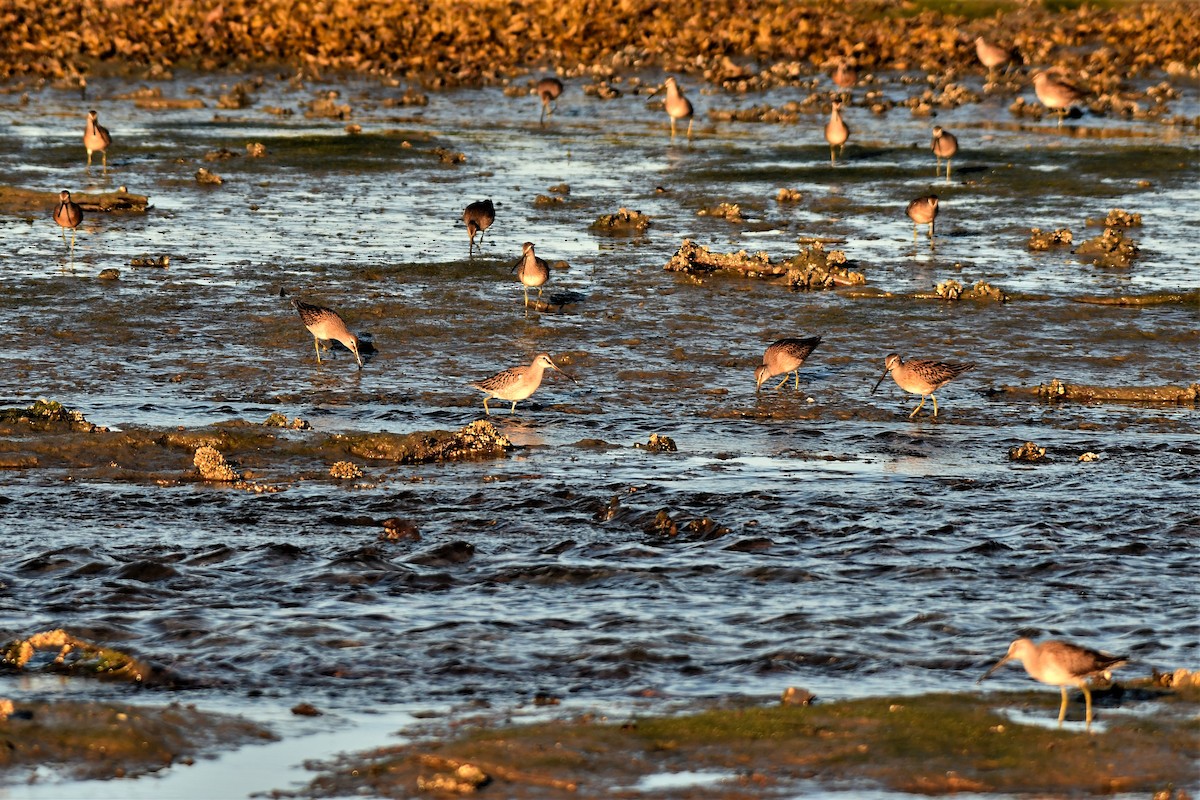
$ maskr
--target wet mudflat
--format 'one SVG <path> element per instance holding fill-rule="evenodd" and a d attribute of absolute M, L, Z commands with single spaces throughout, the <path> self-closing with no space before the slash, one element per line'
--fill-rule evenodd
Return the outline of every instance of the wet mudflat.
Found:
<path fill-rule="evenodd" d="M 399 106 L 406 87 L 352 81 L 324 84 L 267 76 L 247 109 L 214 109 L 235 78 L 184 76 L 157 85 L 166 97 L 201 97 L 207 108 L 149 111 L 124 98 L 138 82 L 92 80 L 88 98 L 48 88 L 0 101 L 0 184 L 51 191 L 128 191 L 150 197 L 148 212 L 87 215 L 72 260 L 47 209 L 4 210 L 0 309 L 6 328 L 0 407 L 53 398 L 106 428 L 159 432 L 282 415 L 312 426 L 276 434 L 290 445 L 251 461 L 266 492 L 195 482 L 191 454 L 89 446 L 65 436 L 59 460 L 16 461 L 1 475 L 0 522 L 8 555 L 0 569 L 0 628 L 6 640 L 53 628 L 127 650 L 184 678 L 189 688 L 152 696 L 268 716 L 303 699 L 330 713 L 516 706 L 544 694 L 573 707 L 631 708 L 728 697 L 771 698 L 795 684 L 830 699 L 973 689 L 973 682 L 1017 635 L 1067 638 L 1133 656 L 1133 675 L 1197 663 L 1197 420 L 1195 404 L 1086 404 L 984 394 L 999 385 L 1189 386 L 1200 380 L 1200 308 L 1185 296 L 1200 286 L 1196 137 L 1184 128 L 1087 116 L 1063 126 L 1013 117 L 1008 94 L 922 118 L 900 108 L 879 116 L 851 103 L 846 160 L 831 167 L 818 112 L 787 125 L 711 122 L 706 110 L 795 100 L 788 88 L 753 97 L 690 92 L 699 114 L 695 139 L 668 140 L 665 116 L 634 94 L 605 102 L 570 89 L 543 129 L 536 100 L 488 88 L 429 94 L 427 106 Z M 516 447 L 504 457 L 421 465 L 353 457 L 363 477 L 337 480 L 306 441 L 337 434 L 455 430 L 482 417 L 482 395 L 466 384 L 547 351 L 579 384 L 550 376 L 533 398 L 490 419 Z M 872 292 L 794 292 L 777 281 L 663 271 L 685 237 L 715 251 L 794 256 L 809 236 L 843 252 Z M 1115 207 L 1143 215 L 1127 232 L 1141 249 L 1128 268 L 1094 267 L 1061 248 L 1029 251 L 1030 228 L 1069 228 L 1080 243 Z M 888 352 L 977 363 L 938 395 L 940 416 L 907 419 L 917 400 L 888 380 L 871 396 Z M 311 338 L 278 290 L 333 305 L 377 350 L 360 373 L 345 349 L 316 365 Z M 822 334 L 796 389 L 754 391 L 753 370 L 773 339 Z M 542 308 L 527 310 L 511 268 L 526 240 L 554 263 Z M 114 133 L 108 172 L 84 170 L 80 132 L 88 105 Z M 498 209 L 479 256 L 468 257 L 462 207 L 490 196 Z M 947 280 L 995 285 L 1012 297 L 1004 303 L 917 298 Z M 960 137 L 952 184 L 934 178 L 928 132 L 935 121 Z M 38 695 L 111 700 L 126 688 L 77 679 L 25 684 Z M 931 190 L 942 199 L 935 240 L 914 239 L 904 205 Z M 642 236 L 599 235 L 589 225 L 625 206 L 652 218 Z M 306 118 L 301 107 L 334 89 L 350 120 Z M 1095 305 L 1077 299 L 1176 294 L 1185 299 L 1144 306 Z M 1048 450 L 1043 463 L 1010 463 L 1008 450 L 1030 439 Z M 677 453 L 634 449 L 656 432 L 673 438 Z M 696 213 L 724 202 L 740 205 L 742 222 Z M 420 537 L 386 538 L 389 518 L 410 522 Z M 1195 87 L 1177 101 L 1177 113 L 1197 115 Z M 4 437 L 4 453 L 28 451 L 17 431 Z M 222 176 L 220 186 L 197 183 L 200 166 Z M 996 687 L 1027 688 L 1015 667 Z M 168 266 L 131 266 L 133 258 L 166 256 Z M 906 85 L 895 75 L 882 89 L 903 97 Z M 798 190 L 798 202 L 777 202 L 779 188 Z"/>

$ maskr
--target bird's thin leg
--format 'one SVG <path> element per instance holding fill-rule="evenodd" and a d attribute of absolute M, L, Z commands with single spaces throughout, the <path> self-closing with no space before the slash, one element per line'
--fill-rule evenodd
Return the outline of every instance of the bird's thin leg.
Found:
<path fill-rule="evenodd" d="M 1061 726 L 1066 714 L 1068 702 L 1067 686 L 1060 686 L 1062 700 L 1060 709 L 1060 713 L 1058 717 L 1058 725 Z"/>
<path fill-rule="evenodd" d="M 490 410 L 488 404 L 489 397 L 485 397 L 483 401 L 484 406 L 486 415 L 490 416 Z"/>
<path fill-rule="evenodd" d="M 836 161 L 835 160 L 835 146 L 830 144 L 831 165 L 835 165 Z"/>
<path fill-rule="evenodd" d="M 781 387 L 787 382 L 789 376 L 786 372 L 781 382 L 774 387 L 776 391 Z"/>
<path fill-rule="evenodd" d="M 796 390 L 799 390 L 799 374 L 798 369 L 794 371 L 795 379 L 795 386 Z"/>
<path fill-rule="evenodd" d="M 676 134 L 676 122 L 673 116 L 671 119 L 671 139 L 674 139 Z"/>
<path fill-rule="evenodd" d="M 934 411 L 933 412 L 933 417 L 936 417 L 938 413 L 937 407 L 936 398 L 932 393 L 930 396 L 931 400 L 932 398 Z"/>
<path fill-rule="evenodd" d="M 102 158 L 103 172 L 106 173 L 107 171 L 107 162 L 106 151 L 102 151 Z"/>
<path fill-rule="evenodd" d="M 925 396 L 922 396 L 921 400 L 917 407 L 910 413 L 909 418 L 914 417 L 920 410 L 922 408 L 925 401 Z"/>
<path fill-rule="evenodd" d="M 692 137 L 692 129 L 694 121 L 694 118 L 690 118 L 687 133 L 687 138 L 690 140 Z"/>
<path fill-rule="evenodd" d="M 516 403 L 518 401 L 513 401 L 510 410 L 510 415 L 515 413 L 515 409 Z"/>
<path fill-rule="evenodd" d="M 940 175 L 940 156 L 935 155 L 935 177 Z"/>
<path fill-rule="evenodd" d="M 314 349 L 316 353 L 317 361 L 319 365 L 321 362 L 319 339 L 318 337 L 314 336 Z"/>
<path fill-rule="evenodd" d="M 950 184 L 951 164 L 950 159 L 947 159 L 947 163 L 946 168 L 947 169 L 946 176 L 946 182 Z"/>
<path fill-rule="evenodd" d="M 1092 719 L 1092 704 L 1090 691 L 1086 684 L 1082 684 L 1080 688 L 1082 689 L 1085 699 L 1085 712 L 1086 728 L 1089 732 Z"/>
<path fill-rule="evenodd" d="M 528 287 L 524 287 L 524 304 L 527 309 L 529 304 L 528 291 Z"/>

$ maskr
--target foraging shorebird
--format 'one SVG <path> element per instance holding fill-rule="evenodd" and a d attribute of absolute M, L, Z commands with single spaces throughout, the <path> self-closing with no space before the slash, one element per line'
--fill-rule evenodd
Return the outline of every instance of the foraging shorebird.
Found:
<path fill-rule="evenodd" d="M 831 79 L 835 85 L 844 89 L 848 89 L 854 86 L 858 79 L 858 74 L 856 68 L 847 60 L 843 58 L 838 60 L 837 64 L 831 75 Z"/>
<path fill-rule="evenodd" d="M 545 118 L 557 109 L 557 100 L 564 88 L 563 82 L 554 77 L 544 77 L 537 82 L 535 89 L 541 100 L 542 108 L 540 124 L 544 125 Z"/>
<path fill-rule="evenodd" d="M 327 307 L 307 303 L 294 298 L 292 302 L 305 326 L 314 337 L 314 346 L 317 357 L 317 362 L 321 364 L 320 342 L 335 340 L 347 347 L 353 354 L 361 371 L 363 364 L 359 349 L 359 341 L 357 336 L 349 331 L 345 323 L 337 312 Z"/>
<path fill-rule="evenodd" d="M 671 139 L 676 136 L 676 122 L 680 119 L 687 119 L 689 124 L 686 135 L 691 138 L 694 119 L 693 105 L 682 93 L 674 77 L 670 76 L 666 80 L 663 86 L 651 93 L 651 98 L 664 90 L 667 94 L 664 103 L 664 107 L 671 120 Z"/>
<path fill-rule="evenodd" d="M 1007 68 L 1013 56 L 1009 50 L 986 42 L 981 36 L 976 38 L 975 43 L 978 60 L 988 69 L 988 78 L 990 82 L 995 68 L 1002 66 Z"/>
<path fill-rule="evenodd" d="M 511 402 L 510 414 L 515 412 L 516 403 L 529 397 L 540 387 L 546 367 L 565 375 L 574 382 L 573 378 L 554 364 L 548 353 L 539 353 L 529 366 L 522 366 L 506 369 L 495 375 L 470 385 L 486 394 L 484 401 L 485 413 L 490 416 L 489 399 L 499 399 Z"/>
<path fill-rule="evenodd" d="M 526 314 L 528 314 L 529 299 L 528 294 L 529 288 L 538 288 L 538 302 L 542 294 L 542 288 L 549 278 L 549 267 L 546 261 L 536 256 L 534 250 L 534 243 L 526 242 L 523 246 L 522 257 L 513 265 L 513 270 L 517 270 L 518 277 L 523 285 L 525 300 Z"/>
<path fill-rule="evenodd" d="M 839 154 L 844 153 L 844 144 L 848 139 L 850 132 L 839 113 L 843 103 L 837 101 L 833 101 L 830 119 L 824 128 L 824 135 L 830 146 L 831 164 L 836 164 L 834 153 L 837 147 Z"/>
<path fill-rule="evenodd" d="M 462 218 L 466 226 L 470 239 L 469 254 L 476 249 L 475 238 L 477 232 L 480 236 L 480 241 L 478 247 L 482 248 L 483 235 L 495 220 L 495 209 L 491 199 L 470 203 L 463 212 Z"/>
<path fill-rule="evenodd" d="M 1127 663 L 1127 656 L 1115 656 L 1066 642 L 1051 639 L 1037 644 L 1026 638 L 1020 638 L 1012 642 L 1005 657 L 996 663 L 976 684 L 981 682 L 1010 660 L 1019 660 L 1029 676 L 1040 682 L 1060 687 L 1062 698 L 1058 720 L 1060 728 L 1065 717 L 1068 703 L 1067 686 L 1074 686 L 1082 690 L 1085 698 L 1085 712 L 1086 725 L 1089 730 L 1092 720 L 1092 701 L 1087 679 L 1098 674 L 1109 678 L 1108 672 Z"/>
<path fill-rule="evenodd" d="M 871 394 L 875 393 L 881 383 L 890 373 L 898 386 L 907 392 L 921 395 L 921 400 L 917 407 L 909 414 L 909 418 L 914 417 L 922 407 L 927 396 L 933 400 L 933 417 L 937 417 L 938 409 L 934 392 L 955 378 L 975 367 L 974 363 L 949 363 L 933 360 L 921 359 L 904 362 L 898 354 L 888 354 L 885 360 L 885 372 L 871 390 Z"/>
<path fill-rule="evenodd" d="M 1033 81 L 1035 92 L 1039 101 L 1050 110 L 1058 111 L 1058 123 L 1061 127 L 1064 118 L 1069 112 L 1072 106 L 1080 101 L 1084 96 L 1084 92 L 1058 75 L 1051 75 L 1043 71 L 1034 74 Z"/>
<path fill-rule="evenodd" d="M 64 243 L 66 243 L 66 229 L 70 228 L 72 232 L 70 243 L 70 252 L 72 259 L 77 227 L 81 224 L 83 213 L 81 207 L 72 201 L 70 191 L 62 190 L 60 194 L 60 201 L 56 206 L 53 212 L 53 219 L 62 229 Z"/>
<path fill-rule="evenodd" d="M 107 168 L 106 149 L 111 144 L 112 138 L 107 129 L 98 123 L 98 114 L 94 109 L 88 112 L 83 141 L 87 154 L 87 167 L 91 168 L 93 152 L 101 152 L 104 172 Z"/>
<path fill-rule="evenodd" d="M 929 224 L 929 237 L 932 242 L 934 234 L 934 222 L 938 212 L 939 200 L 937 196 L 932 194 L 917 198 L 910 202 L 905 209 L 907 214 L 914 224 L 914 242 L 918 237 L 918 225 Z"/>
<path fill-rule="evenodd" d="M 783 338 L 771 344 L 765 351 L 762 364 L 755 371 L 756 392 L 760 390 L 763 383 L 768 379 L 781 374 L 785 377 L 774 389 L 778 389 L 786 383 L 790 375 L 795 374 L 795 389 L 799 389 L 799 370 L 807 358 L 823 339 L 819 336 L 804 338 Z"/>
<path fill-rule="evenodd" d="M 934 126 L 932 130 L 932 149 L 935 155 L 935 176 L 940 174 L 940 164 L 942 159 L 946 159 L 946 182 L 950 183 L 951 159 L 958 151 L 958 143 L 956 137 L 939 126 Z"/>

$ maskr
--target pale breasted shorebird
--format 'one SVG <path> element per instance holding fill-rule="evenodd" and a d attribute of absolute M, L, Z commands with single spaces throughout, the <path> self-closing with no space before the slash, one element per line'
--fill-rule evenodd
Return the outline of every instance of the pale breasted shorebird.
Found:
<path fill-rule="evenodd" d="M 538 288 L 538 302 L 542 294 L 542 288 L 549 278 L 549 266 L 546 261 L 536 256 L 534 244 L 526 241 L 523 245 L 522 255 L 514 265 L 512 269 L 517 270 L 517 275 L 523 286 L 525 299 L 526 315 L 528 311 L 529 299 L 528 292 L 529 288 Z"/>
<path fill-rule="evenodd" d="M 540 124 L 544 125 L 545 118 L 557 109 L 557 100 L 565 87 L 559 78 L 546 77 L 539 80 L 536 85 L 535 91 L 539 96 L 542 106 Z"/>
<path fill-rule="evenodd" d="M 688 120 L 687 138 L 691 138 L 694 119 L 693 105 L 682 93 L 674 77 L 670 76 L 666 80 L 663 86 L 651 93 L 651 98 L 665 90 L 666 94 L 664 105 L 666 111 L 670 118 L 671 124 L 671 138 L 676 136 L 676 121 L 684 118 Z"/>
<path fill-rule="evenodd" d="M 871 390 L 871 394 L 875 393 L 881 383 L 890 373 L 898 386 L 907 392 L 921 395 L 921 400 L 917 407 L 908 415 L 911 419 L 922 408 L 927 396 L 933 400 L 933 417 L 937 417 L 938 409 L 934 392 L 955 378 L 975 367 L 974 363 L 948 363 L 934 360 L 920 359 L 904 362 L 898 354 L 888 354 L 885 360 L 885 372 Z"/>
<path fill-rule="evenodd" d="M 794 373 L 795 377 L 795 389 L 799 389 L 799 370 L 813 350 L 821 343 L 822 337 L 817 336 L 805 338 L 783 338 L 772 343 L 765 351 L 762 364 L 755 371 L 756 391 L 760 390 L 763 383 L 774 376 L 782 374 L 784 379 L 774 389 L 781 388 L 787 381 L 789 376 Z"/>
<path fill-rule="evenodd" d="M 837 101 L 833 101 L 830 119 L 824 128 L 824 135 L 830 146 L 831 164 L 835 164 L 835 147 L 840 154 L 844 153 L 844 145 L 850 134 L 849 128 L 842 119 L 840 112 L 843 103 Z"/>
<path fill-rule="evenodd" d="M 831 74 L 831 79 L 835 85 L 843 89 L 848 89 L 854 86 L 858 79 L 858 74 L 856 68 L 846 59 L 843 58 L 838 60 L 836 65 Z"/>
<path fill-rule="evenodd" d="M 1042 71 L 1034 74 L 1033 79 L 1034 89 L 1039 101 L 1049 109 L 1058 112 L 1058 121 L 1059 127 L 1073 105 L 1081 101 L 1084 96 L 1084 92 L 1072 84 L 1056 74 L 1052 75 Z"/>
<path fill-rule="evenodd" d="M 62 229 L 64 244 L 67 240 L 65 234 L 67 227 L 73 231 L 70 242 L 70 252 L 72 259 L 75 240 L 75 234 L 77 227 L 82 223 L 83 213 L 81 207 L 71 200 L 70 191 L 62 190 L 60 194 L 60 201 L 56 206 L 53 212 L 53 219 Z"/>
<path fill-rule="evenodd" d="M 314 337 L 314 346 L 317 357 L 317 362 L 321 364 L 320 341 L 338 341 L 352 352 L 360 370 L 363 364 L 359 349 L 359 341 L 357 336 L 349 330 L 339 314 L 331 308 L 307 303 L 294 298 L 292 302 L 305 326 Z"/>
<path fill-rule="evenodd" d="M 907 214 L 914 224 L 914 242 L 918 237 L 918 225 L 929 224 L 929 237 L 932 242 L 934 234 L 934 224 L 938 212 L 939 200 L 937 196 L 933 194 L 917 198 L 910 202 L 905 209 Z"/>
<path fill-rule="evenodd" d="M 958 151 L 958 143 L 956 137 L 939 126 L 934 126 L 932 130 L 932 149 L 935 155 L 935 176 L 940 174 L 940 164 L 942 159 L 946 159 L 946 182 L 950 183 L 951 159 Z"/>
<path fill-rule="evenodd" d="M 1109 678 L 1108 672 L 1127 663 L 1127 656 L 1114 656 L 1063 641 L 1052 640 L 1036 643 L 1027 638 L 1020 638 L 1012 642 L 1006 656 L 996 663 L 977 683 L 981 682 L 1006 663 L 1014 659 L 1021 662 L 1029 676 L 1040 682 L 1060 687 L 1062 698 L 1058 720 L 1060 728 L 1065 717 L 1068 703 L 1067 686 L 1074 686 L 1082 690 L 1085 698 L 1085 712 L 1086 725 L 1089 730 L 1092 720 L 1092 700 L 1087 681 L 1091 676 L 1102 675 Z"/>
<path fill-rule="evenodd" d="M 87 154 L 87 167 L 91 167 L 93 152 L 100 152 L 102 156 L 103 168 L 106 172 L 107 167 L 106 156 L 106 149 L 111 144 L 112 138 L 107 129 L 98 123 L 98 114 L 94 109 L 88 112 L 83 141 Z"/>
<path fill-rule="evenodd" d="M 484 234 L 494 221 L 495 217 L 495 210 L 493 202 L 489 199 L 470 203 L 463 212 L 462 218 L 466 226 L 470 238 L 469 249 L 469 254 L 476 250 L 475 237 L 477 232 L 480 236 L 480 241 L 478 247 L 481 248 Z"/>
<path fill-rule="evenodd" d="M 988 70 L 989 82 L 996 67 L 1009 65 L 1013 56 L 1009 50 L 987 42 L 981 37 L 977 37 L 975 41 L 976 51 L 978 59 Z"/>
<path fill-rule="evenodd" d="M 489 399 L 499 399 L 511 402 L 510 414 L 515 412 L 516 403 L 529 397 L 538 389 L 543 379 L 545 369 L 552 369 L 564 375 L 574 382 L 573 378 L 554 364 L 548 353 L 539 353 L 529 366 L 522 366 L 506 369 L 495 375 L 470 385 L 486 394 L 484 401 L 485 412 L 490 416 Z"/>

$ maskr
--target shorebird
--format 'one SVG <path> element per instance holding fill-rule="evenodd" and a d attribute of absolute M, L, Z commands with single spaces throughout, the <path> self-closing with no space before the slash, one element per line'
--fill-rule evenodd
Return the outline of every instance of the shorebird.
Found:
<path fill-rule="evenodd" d="M 921 400 L 917 407 L 909 414 L 909 418 L 914 417 L 922 407 L 927 396 L 933 400 L 933 417 L 937 417 L 938 409 L 934 392 L 958 376 L 974 368 L 974 363 L 950 363 L 925 359 L 911 360 L 905 363 L 898 354 L 888 354 L 885 360 L 885 371 L 870 393 L 874 394 L 884 379 L 890 373 L 898 386 L 907 392 L 921 395 Z"/>
<path fill-rule="evenodd" d="M 858 77 L 857 71 L 853 65 L 845 59 L 839 59 L 835 68 L 831 74 L 831 78 L 834 84 L 843 89 L 848 89 L 852 87 L 856 84 Z"/>
<path fill-rule="evenodd" d="M 543 379 L 545 369 L 549 368 L 559 372 L 574 382 L 573 378 L 554 364 L 548 353 L 539 353 L 529 366 L 522 366 L 506 369 L 495 375 L 470 385 L 487 394 L 484 400 L 485 413 L 491 415 L 487 400 L 498 399 L 511 402 L 510 414 L 515 412 L 516 403 L 529 397 L 538 389 Z"/>
<path fill-rule="evenodd" d="M 537 288 L 539 302 L 543 291 L 541 287 L 546 283 L 549 277 L 549 267 L 546 261 L 536 256 L 534 250 L 534 244 L 526 241 L 523 245 L 522 257 L 513 265 L 513 270 L 517 270 L 518 279 L 523 283 L 525 299 L 526 315 L 529 303 L 528 288 Z"/>
<path fill-rule="evenodd" d="M 1007 67 L 1011 60 L 1011 52 L 1001 47 L 988 43 L 981 37 L 977 37 L 975 41 L 976 51 L 978 59 L 988 70 L 988 76 L 989 82 L 996 67 L 1003 66 Z"/>
<path fill-rule="evenodd" d="M 805 338 L 783 338 L 771 344 L 765 351 L 762 364 L 755 371 L 756 391 L 760 390 L 763 383 L 768 379 L 780 374 L 784 376 L 782 381 L 774 389 L 778 389 L 784 385 L 791 374 L 795 374 L 795 388 L 799 390 L 799 370 L 813 350 L 821 343 L 822 337 L 817 336 Z"/>
<path fill-rule="evenodd" d="M 545 117 L 552 113 L 557 107 L 557 100 L 564 88 L 563 83 L 555 77 L 544 77 L 537 82 L 535 89 L 541 100 L 542 108 L 540 124 L 544 125 Z"/>
<path fill-rule="evenodd" d="M 462 218 L 466 226 L 470 239 L 469 254 L 476 248 L 475 239 L 476 232 L 480 234 L 480 242 L 478 247 L 481 248 L 484 234 L 494 221 L 495 217 L 495 209 L 491 199 L 470 203 L 463 212 Z"/>
<path fill-rule="evenodd" d="M 1068 703 L 1067 686 L 1074 686 L 1082 690 L 1085 698 L 1085 712 L 1086 725 L 1089 730 L 1092 720 L 1092 701 L 1087 679 L 1096 675 L 1108 676 L 1108 672 L 1127 663 L 1127 656 L 1114 656 L 1063 641 L 1049 640 L 1037 644 L 1026 638 L 1020 638 L 1012 642 L 1005 657 L 996 663 L 976 684 L 981 682 L 1010 660 L 1019 660 L 1029 676 L 1040 682 L 1060 687 L 1062 698 L 1058 720 L 1060 728 L 1065 717 Z"/>
<path fill-rule="evenodd" d="M 688 119 L 687 138 L 691 138 L 694 119 L 693 106 L 682 93 L 674 77 L 670 76 L 666 80 L 663 86 L 651 93 L 651 98 L 666 89 L 667 95 L 663 105 L 671 120 L 671 137 L 674 138 L 676 134 L 676 121 L 680 119 Z"/>
<path fill-rule="evenodd" d="M 72 236 L 70 242 L 70 252 L 72 259 L 75 240 L 75 233 L 83 218 L 83 213 L 81 207 L 72 201 L 70 191 L 62 190 L 60 194 L 60 201 L 56 206 L 53 212 L 53 219 L 62 229 L 64 243 L 66 243 L 65 231 L 69 227 L 72 231 Z"/>
<path fill-rule="evenodd" d="M 96 110 L 89 110 L 83 140 L 87 153 L 87 167 L 91 167 L 93 152 L 101 152 L 104 172 L 107 168 L 106 149 L 112 142 L 111 136 L 106 128 L 98 123 L 98 116 Z"/>
<path fill-rule="evenodd" d="M 1058 123 L 1060 127 L 1064 118 L 1070 110 L 1071 106 L 1078 102 L 1085 96 L 1080 89 L 1058 76 L 1052 76 L 1043 71 L 1034 74 L 1033 79 L 1034 89 L 1039 101 L 1050 110 L 1058 111 Z"/>
<path fill-rule="evenodd" d="M 844 153 L 844 144 L 848 139 L 850 132 L 839 113 L 843 103 L 837 101 L 833 101 L 830 119 L 824 128 L 824 135 L 830 146 L 831 164 L 836 164 L 834 153 L 836 147 L 840 153 Z"/>
<path fill-rule="evenodd" d="M 914 224 L 914 242 L 918 237 L 918 225 L 929 224 L 929 237 L 932 242 L 934 234 L 934 224 L 938 211 L 939 198 L 933 194 L 917 198 L 910 202 L 905 209 L 907 214 Z"/>
<path fill-rule="evenodd" d="M 936 164 L 935 169 L 935 176 L 940 174 L 940 163 L 942 159 L 946 159 L 946 182 L 950 183 L 951 159 L 958 151 L 958 143 L 956 137 L 939 126 L 934 126 L 932 132 L 932 149 L 935 155 Z"/>
<path fill-rule="evenodd" d="M 331 308 L 307 303 L 294 298 L 292 302 L 305 326 L 314 337 L 314 346 L 317 357 L 317 362 L 321 364 L 320 341 L 337 340 L 352 352 L 361 371 L 363 363 L 359 351 L 359 341 L 357 336 L 349 330 L 338 313 Z"/>

